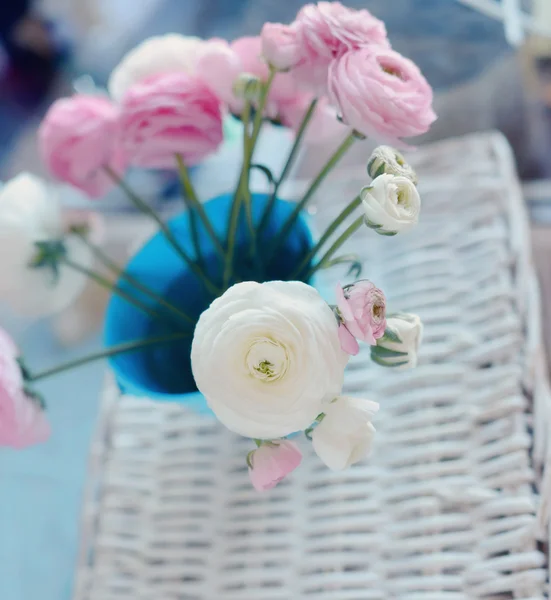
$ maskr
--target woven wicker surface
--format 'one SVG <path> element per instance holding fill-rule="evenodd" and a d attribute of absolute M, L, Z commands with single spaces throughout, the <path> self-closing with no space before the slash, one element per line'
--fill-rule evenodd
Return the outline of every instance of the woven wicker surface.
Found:
<path fill-rule="evenodd" d="M 546 597 L 547 559 L 541 541 L 547 540 L 549 478 L 541 478 L 547 452 L 549 395 L 543 367 L 537 286 L 531 262 L 527 222 L 508 146 L 499 135 L 488 134 L 447 142 L 421 150 L 414 158 L 422 178 L 423 221 L 413 233 L 388 239 L 367 232 L 356 236 L 349 249 L 366 257 L 365 274 L 386 291 L 391 307 L 420 313 L 427 329 L 418 369 L 399 373 L 372 365 L 367 347 L 350 362 L 345 391 L 381 401 L 375 449 L 370 460 L 338 475 L 325 469 L 301 439 L 305 460 L 299 471 L 268 494 L 258 495 L 248 481 L 244 457 L 252 444 L 224 430 L 208 417 L 194 415 L 177 406 L 118 396 L 111 382 L 107 383 L 102 424 L 92 453 L 89 491 L 84 513 L 81 554 L 74 600 L 360 600 L 468 600 L 473 598 L 534 600 Z M 326 186 L 314 219 L 319 228 L 338 210 L 333 198 L 351 199 L 362 182 L 362 173 L 341 174 L 335 192 Z"/>

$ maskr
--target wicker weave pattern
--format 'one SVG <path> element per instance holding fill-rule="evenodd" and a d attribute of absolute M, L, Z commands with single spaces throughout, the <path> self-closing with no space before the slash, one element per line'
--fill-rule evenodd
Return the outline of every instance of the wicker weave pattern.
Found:
<path fill-rule="evenodd" d="M 526 219 L 508 147 L 499 135 L 486 135 L 448 142 L 420 151 L 415 159 L 422 176 L 424 220 L 415 233 L 390 239 L 358 234 L 349 249 L 366 256 L 366 274 L 387 292 L 391 307 L 418 312 L 427 325 L 419 368 L 401 373 L 385 371 L 370 362 L 368 348 L 350 361 L 346 391 L 381 401 L 376 447 L 371 460 L 339 475 L 326 470 L 304 442 L 305 460 L 297 474 L 266 495 L 257 495 L 248 482 L 244 460 L 251 443 L 227 432 L 207 417 L 193 415 L 180 408 L 131 398 L 118 398 L 111 383 L 106 393 L 103 426 L 94 447 L 75 600 L 356 600 L 467 600 L 475 598 L 536 600 L 545 597 L 547 560 L 536 538 L 546 539 L 549 480 L 541 481 L 541 469 L 546 459 L 549 399 L 540 346 L 537 287 L 530 260 Z M 351 172 L 339 180 L 337 194 L 325 188 L 323 198 L 353 198 L 363 178 Z M 321 199 L 315 221 L 320 227 L 337 209 Z M 542 499 L 537 491 L 541 482 L 545 491 Z"/>

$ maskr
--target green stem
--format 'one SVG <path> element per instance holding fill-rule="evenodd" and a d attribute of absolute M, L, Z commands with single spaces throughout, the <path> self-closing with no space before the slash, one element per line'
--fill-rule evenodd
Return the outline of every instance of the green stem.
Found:
<path fill-rule="evenodd" d="M 311 268 L 307 274 L 306 279 L 312 278 L 316 271 L 324 267 L 329 262 L 332 257 L 339 249 L 364 223 L 364 215 L 356 219 L 339 237 L 315 266 Z"/>
<path fill-rule="evenodd" d="M 209 280 L 202 270 L 182 248 L 167 225 L 161 218 L 156 211 L 152 208 L 132 190 L 116 172 L 107 165 L 103 168 L 116 184 L 117 183 L 139 210 L 153 219 L 157 224 L 163 233 L 167 241 L 195 275 L 201 280 L 209 292 L 217 296 L 220 290 Z"/>
<path fill-rule="evenodd" d="M 122 298 L 147 314 L 154 319 L 162 319 L 162 315 L 161 315 L 126 292 L 95 271 L 74 262 L 65 256 L 60 257 L 60 262 L 80 273 L 85 275 L 103 287 Z"/>
<path fill-rule="evenodd" d="M 257 255 L 256 244 L 256 233 L 254 225 L 252 210 L 252 199 L 250 191 L 250 171 L 253 147 L 252 146 L 252 136 L 250 139 L 247 132 L 248 124 L 248 119 L 244 124 L 244 129 L 243 152 L 244 160 L 243 180 L 241 183 L 241 188 L 244 199 L 246 218 L 249 231 L 250 241 L 250 258 L 254 260 Z M 250 119 L 250 114 L 245 116 Z"/>
<path fill-rule="evenodd" d="M 260 132 L 263 120 L 263 112 L 266 104 L 270 89 L 277 71 L 272 67 L 270 67 L 269 76 L 262 88 L 257 109 L 255 115 L 251 137 L 249 164 L 252 159 L 257 140 Z"/>
<path fill-rule="evenodd" d="M 317 243 L 304 258 L 302 261 L 293 272 L 290 277 L 291 280 L 300 275 L 304 268 L 308 266 L 311 261 L 322 247 L 325 243 L 344 221 L 351 214 L 360 206 L 361 202 L 360 196 L 357 196 L 337 217 L 322 235 Z"/>
<path fill-rule="evenodd" d="M 293 211 L 282 227 L 279 233 L 274 239 L 267 256 L 269 262 L 287 238 L 300 214 L 326 177 L 348 150 L 357 138 L 356 132 L 352 131 L 345 139 L 330 158 L 310 185 L 302 199 L 298 202 Z"/>
<path fill-rule="evenodd" d="M 201 220 L 206 231 L 212 241 L 216 251 L 222 259 L 225 255 L 224 247 L 219 240 L 217 235 L 203 206 L 198 197 L 190 177 L 189 172 L 185 164 L 181 155 L 176 154 L 180 179 L 183 187 L 190 212 L 190 217 L 193 212 L 192 207 Z"/>
<path fill-rule="evenodd" d="M 74 232 L 81 240 L 96 256 L 102 263 L 116 275 L 127 282 L 139 291 L 181 318 L 189 323 L 194 325 L 195 321 L 183 311 L 167 301 L 165 299 L 143 284 L 137 279 L 126 272 L 97 246 L 90 242 L 86 235 L 82 233 Z"/>
<path fill-rule="evenodd" d="M 243 163 L 237 186 L 234 195 L 228 224 L 227 241 L 227 248 L 223 278 L 223 288 L 226 289 L 229 284 L 232 270 L 236 236 L 242 201 L 242 189 L 248 162 L 250 163 L 249 155 L 250 151 L 250 140 L 248 132 L 250 119 L 251 105 L 249 101 L 246 101 L 242 114 L 243 130 Z"/>
<path fill-rule="evenodd" d="M 59 365 L 35 374 L 31 374 L 27 377 L 27 381 L 34 382 L 84 365 L 91 362 L 120 354 L 142 349 L 149 346 L 168 343 L 190 337 L 190 334 L 172 334 L 174 335 L 138 340 L 119 344 L 98 352 Z"/>
<path fill-rule="evenodd" d="M 307 110 L 298 130 L 293 144 L 281 174 L 275 185 L 267 205 L 262 216 L 258 230 L 259 236 L 269 221 L 269 217 L 275 203 L 280 186 L 284 182 L 294 163 L 295 158 L 300 146 L 308 125 L 312 118 L 317 105 L 318 99 L 314 98 Z"/>

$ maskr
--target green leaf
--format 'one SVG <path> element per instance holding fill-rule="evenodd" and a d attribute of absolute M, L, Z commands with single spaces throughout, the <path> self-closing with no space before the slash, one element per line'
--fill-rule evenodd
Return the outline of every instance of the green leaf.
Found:
<path fill-rule="evenodd" d="M 357 254 L 350 254 L 337 257 L 327 262 L 323 265 L 322 269 L 327 269 L 337 265 L 351 263 L 350 267 L 347 273 L 347 276 L 353 276 L 356 280 L 360 275 L 363 268 L 362 262 Z"/>
<path fill-rule="evenodd" d="M 253 469 L 252 456 L 254 454 L 255 450 L 251 450 L 247 455 L 246 460 L 247 465 L 251 470 Z"/>
<path fill-rule="evenodd" d="M 372 176 L 373 180 L 374 179 L 385 173 L 386 164 L 383 161 L 376 171 Z"/>
<path fill-rule="evenodd" d="M 392 329 L 388 327 L 387 327 L 383 336 L 379 340 L 379 342 L 389 341 L 395 343 L 401 343 L 402 341 L 401 339 L 396 332 Z"/>
<path fill-rule="evenodd" d="M 63 240 L 50 240 L 46 241 L 39 241 L 34 244 L 37 250 L 37 252 L 28 265 L 31 268 L 46 268 L 51 270 L 54 278 L 54 283 L 57 283 L 59 276 L 59 264 L 62 258 L 66 256 L 66 248 Z"/>
<path fill-rule="evenodd" d="M 384 367 L 393 368 L 403 366 L 408 364 L 408 361 L 403 361 L 392 363 L 386 362 L 385 360 L 378 357 L 372 354 L 371 357 L 372 361 L 379 365 Z"/>
<path fill-rule="evenodd" d="M 398 232 L 396 231 L 384 231 L 380 229 L 375 231 L 377 232 L 376 233 L 380 235 L 387 236 L 393 236 L 397 235 Z"/>
<path fill-rule="evenodd" d="M 408 352 L 402 352 L 396 351 L 380 346 L 371 346 L 371 352 L 372 356 L 375 355 L 381 358 L 395 358 L 408 356 Z"/>
<path fill-rule="evenodd" d="M 377 230 L 382 229 L 382 225 L 375 224 L 366 217 L 364 217 L 365 222 L 368 227 L 377 231 Z"/>
<path fill-rule="evenodd" d="M 266 177 L 271 185 L 275 185 L 276 183 L 275 177 L 270 169 L 264 165 L 256 163 L 254 163 L 250 165 L 250 170 L 256 169 L 262 172 Z"/>
<path fill-rule="evenodd" d="M 312 439 L 311 435 L 314 429 L 314 427 L 308 427 L 304 432 L 306 438 L 310 441 L 312 440 Z"/>

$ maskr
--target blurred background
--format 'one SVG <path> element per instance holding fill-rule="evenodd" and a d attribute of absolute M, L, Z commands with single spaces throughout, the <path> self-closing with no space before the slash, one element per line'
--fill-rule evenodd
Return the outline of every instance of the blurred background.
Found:
<path fill-rule="evenodd" d="M 545 298 L 551 298 L 551 275 L 547 258 L 551 249 L 551 114 L 551 0 L 345 0 L 348 7 L 367 8 L 386 23 L 391 42 L 398 51 L 414 59 L 436 91 L 437 123 L 422 142 L 478 131 L 500 129 L 513 147 L 533 222 L 533 237 Z M 56 97 L 103 87 L 113 67 L 128 50 L 148 36 L 170 32 L 228 39 L 244 35 L 257 35 L 264 21 L 290 22 L 304 2 L 297 0 L 3 0 L 0 4 L 0 181 L 24 170 L 44 175 L 36 147 L 36 129 L 47 107 Z M 5 600 L 69 600 L 78 538 L 78 518 L 89 444 L 95 423 L 104 367 L 94 365 L 43 384 L 46 397 L 51 398 L 50 415 L 56 434 L 45 446 L 18 453 L 0 449 L 0 599 Z M 21 343 L 30 363 L 39 368 L 100 346 L 99 328 L 103 298 L 96 290 L 52 322 L 28 323 L 5 314 L 2 321 Z M 113 251 L 130 239 L 137 243 L 133 217 L 115 194 L 104 202 Z M 156 201 L 170 195 L 170 182 L 144 174 L 141 189 Z M 82 198 L 67 190 L 65 201 L 69 206 L 82 205 Z"/>

